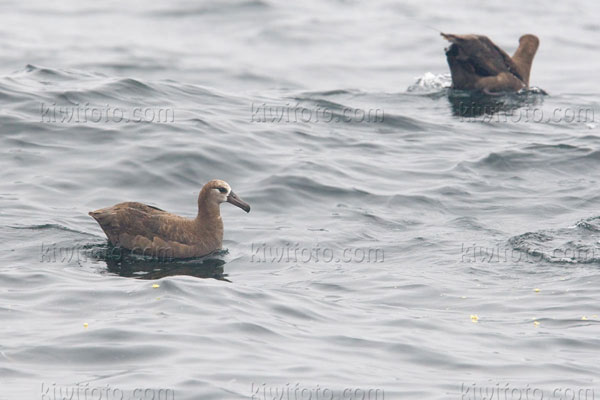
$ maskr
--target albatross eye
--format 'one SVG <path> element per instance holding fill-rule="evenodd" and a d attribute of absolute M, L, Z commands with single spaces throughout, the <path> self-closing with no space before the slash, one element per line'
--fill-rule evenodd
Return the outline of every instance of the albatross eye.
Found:
<path fill-rule="evenodd" d="M 220 187 L 218 188 L 219 192 L 224 194 L 227 193 L 227 189 L 222 187 Z"/>

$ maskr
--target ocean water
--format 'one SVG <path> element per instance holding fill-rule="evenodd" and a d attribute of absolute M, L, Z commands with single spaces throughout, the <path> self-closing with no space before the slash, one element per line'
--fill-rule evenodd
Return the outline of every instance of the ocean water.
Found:
<path fill-rule="evenodd" d="M 0 144 L 0 399 L 429 399 L 589 399 L 600 395 L 600 272 L 600 87 L 598 83 L 600 7 L 594 2 L 509 2 L 437 1 L 404 4 L 390 1 L 176 1 L 159 5 L 146 2 L 1 2 Z M 124 201 L 141 201 L 187 217 L 195 216 L 197 195 L 204 182 L 223 178 L 253 208 L 249 215 L 225 203 L 222 207 L 225 235 L 223 251 L 198 260 L 170 261 L 115 254 L 88 211 Z M 522 33 L 535 33 L 541 39 L 528 93 L 484 99 L 450 92 L 443 40 L 436 31 L 485 34 L 512 54 Z"/>

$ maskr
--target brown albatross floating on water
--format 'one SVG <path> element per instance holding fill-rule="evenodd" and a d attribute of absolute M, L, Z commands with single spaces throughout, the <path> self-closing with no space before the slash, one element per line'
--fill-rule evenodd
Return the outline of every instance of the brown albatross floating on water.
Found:
<path fill-rule="evenodd" d="M 212 180 L 204 185 L 198 197 L 198 213 L 196 219 L 190 219 L 171 214 L 155 207 L 136 202 L 128 202 L 120 203 L 111 207 L 100 209 L 89 213 L 99 224 L 107 236 L 112 245 L 122 247 L 137 253 L 158 257 L 187 258 L 203 256 L 221 248 L 223 236 L 223 225 L 220 213 L 220 203 L 228 202 L 249 213 L 251 207 L 238 197 L 231 189 L 227 183 L 221 180 Z"/>
<path fill-rule="evenodd" d="M 529 77 L 533 59 L 539 45 L 539 40 L 535 35 L 527 34 L 520 37 L 518 48 L 512 58 L 485 36 L 479 35 L 457 35 L 440 33 L 443 37 L 452 43 L 446 51 L 447 60 L 451 71 L 453 89 L 464 90 L 478 90 L 488 94 L 495 94 L 501 92 L 515 92 L 529 86 Z"/>

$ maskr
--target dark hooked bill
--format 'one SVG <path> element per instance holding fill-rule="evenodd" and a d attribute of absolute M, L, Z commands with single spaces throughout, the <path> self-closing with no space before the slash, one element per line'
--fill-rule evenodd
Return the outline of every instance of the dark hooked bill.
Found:
<path fill-rule="evenodd" d="M 228 202 L 242 209 L 248 213 L 249 211 L 250 213 L 250 205 L 249 205 L 240 198 L 232 191 L 231 191 L 227 198 L 227 202 Z"/>

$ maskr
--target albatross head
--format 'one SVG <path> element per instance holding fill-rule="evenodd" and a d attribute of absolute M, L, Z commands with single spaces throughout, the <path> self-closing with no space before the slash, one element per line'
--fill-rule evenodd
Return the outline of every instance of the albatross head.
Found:
<path fill-rule="evenodd" d="M 228 183 L 224 181 L 215 179 L 210 181 L 204 185 L 202 192 L 204 192 L 206 196 L 206 200 L 219 204 L 221 203 L 228 202 L 242 209 L 247 212 L 250 212 L 250 206 L 234 193 Z"/>
<path fill-rule="evenodd" d="M 527 47 L 527 51 L 532 52 L 534 55 L 539 46 L 539 42 L 540 42 L 538 37 L 532 34 L 525 34 L 520 37 L 519 40 L 520 47 Z"/>
<path fill-rule="evenodd" d="M 537 36 L 530 34 L 525 34 L 520 37 L 519 42 L 519 46 L 512 58 L 513 61 L 521 78 L 524 82 L 526 86 L 529 86 L 529 81 L 532 63 L 540 42 Z"/>

